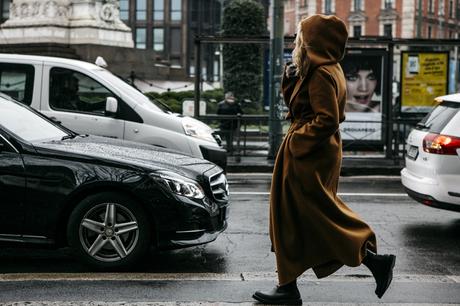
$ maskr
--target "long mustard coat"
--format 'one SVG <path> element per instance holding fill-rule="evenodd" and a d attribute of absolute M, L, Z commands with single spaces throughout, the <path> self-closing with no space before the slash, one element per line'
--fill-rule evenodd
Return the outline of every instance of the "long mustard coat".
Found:
<path fill-rule="evenodd" d="M 348 36 L 346 28 L 341 20 L 333 16 L 315 15 L 301 21 L 302 35 L 308 46 L 307 52 L 309 60 L 307 76 L 303 78 L 283 76 L 282 87 L 284 98 L 289 108 L 288 118 L 292 123 L 281 145 L 275 162 L 270 195 L 270 236 L 273 250 L 276 256 L 279 284 L 284 285 L 294 280 L 310 267 L 320 279 L 329 275 L 344 265 L 351 266 L 360 265 L 367 249 L 376 252 L 376 240 L 373 231 L 352 211 L 347 207 L 337 195 L 337 189 L 342 157 L 342 147 L 338 124 L 345 120 L 344 110 L 346 99 L 346 83 L 342 69 L 338 62 L 343 58 L 346 41 Z"/>

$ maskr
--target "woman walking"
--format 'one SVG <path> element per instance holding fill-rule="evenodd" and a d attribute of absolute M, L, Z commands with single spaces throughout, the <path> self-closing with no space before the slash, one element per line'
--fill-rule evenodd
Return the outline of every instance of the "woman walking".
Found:
<path fill-rule="evenodd" d="M 293 64 L 285 68 L 282 84 L 283 95 L 289 109 L 287 119 L 291 119 L 291 125 L 277 155 L 272 180 L 270 199 L 270 236 L 276 259 L 279 285 L 270 291 L 265 292 L 257 291 L 252 298 L 266 304 L 282 304 L 297 305 L 302 303 L 295 279 L 308 269 L 312 269 L 318 278 L 326 277 L 345 265 L 353 267 L 363 264 L 369 268 L 375 278 L 377 287 L 375 292 L 380 299 L 390 284 L 395 260 L 395 255 L 377 255 L 376 237 L 371 228 L 343 203 L 337 195 L 337 188 L 342 156 L 342 151 L 339 124 L 345 120 L 344 110 L 346 101 L 346 81 L 342 70 L 338 62 L 343 58 L 348 35 L 345 24 L 335 16 L 314 15 L 299 22 L 293 54 Z"/>

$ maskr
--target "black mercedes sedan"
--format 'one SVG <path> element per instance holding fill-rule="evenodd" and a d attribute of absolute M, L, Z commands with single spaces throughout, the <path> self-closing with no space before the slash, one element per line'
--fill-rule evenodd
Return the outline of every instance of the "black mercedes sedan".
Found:
<path fill-rule="evenodd" d="M 186 247 L 211 242 L 227 227 L 228 187 L 226 177 L 221 168 L 205 160 L 147 145 L 95 136 L 79 135 L 57 124 L 29 107 L 0 94 L 0 244 L 32 244 L 57 247 L 70 245 L 77 257 L 96 268 L 109 269 L 129 266 L 141 258 L 151 246 L 158 249 Z"/>

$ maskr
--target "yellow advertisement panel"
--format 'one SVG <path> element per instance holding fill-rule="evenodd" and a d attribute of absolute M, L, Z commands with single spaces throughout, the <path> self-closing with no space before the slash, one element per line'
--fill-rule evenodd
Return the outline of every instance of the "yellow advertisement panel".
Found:
<path fill-rule="evenodd" d="M 429 111 L 434 105 L 434 99 L 435 97 L 447 94 L 448 78 L 448 69 L 449 57 L 448 53 L 426 53 L 402 52 L 401 87 L 401 101 L 402 111 Z"/>

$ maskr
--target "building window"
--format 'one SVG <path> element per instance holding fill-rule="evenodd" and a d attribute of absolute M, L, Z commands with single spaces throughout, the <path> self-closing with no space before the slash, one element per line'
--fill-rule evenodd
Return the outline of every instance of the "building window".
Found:
<path fill-rule="evenodd" d="M 153 31 L 153 47 L 154 51 L 160 52 L 164 51 L 164 29 L 162 28 L 154 28 Z"/>
<path fill-rule="evenodd" d="M 428 12 L 430 13 L 434 13 L 434 11 L 433 0 L 429 0 L 428 3 Z"/>
<path fill-rule="evenodd" d="M 147 13 L 146 8 L 147 5 L 146 0 L 136 0 L 136 19 L 139 20 L 146 20 Z"/>
<path fill-rule="evenodd" d="M 437 31 L 437 38 L 442 39 L 444 38 L 444 32 L 442 28 L 440 26 Z"/>
<path fill-rule="evenodd" d="M 456 0 L 455 5 L 455 17 L 458 19 L 456 20 L 460 20 L 460 0 Z"/>
<path fill-rule="evenodd" d="M 180 21 L 182 18 L 182 1 L 180 0 L 171 0 L 171 9 L 170 11 L 171 21 Z"/>
<path fill-rule="evenodd" d="M 308 0 L 301 0 L 300 3 L 300 5 L 298 6 L 303 7 L 307 7 L 308 3 Z"/>
<path fill-rule="evenodd" d="M 384 27 L 384 36 L 387 37 L 392 37 L 392 24 L 385 24 Z"/>
<path fill-rule="evenodd" d="M 439 16 L 444 16 L 445 10 L 445 0 L 439 0 L 438 13 Z"/>
<path fill-rule="evenodd" d="M 324 13 L 327 15 L 332 14 L 333 10 L 332 12 L 332 0 L 324 0 Z"/>
<path fill-rule="evenodd" d="M 431 38 L 432 36 L 432 27 L 430 26 L 428 26 L 428 38 Z"/>
<path fill-rule="evenodd" d="M 4 0 L 1 7 L 2 11 L 2 15 L 0 17 L 1 20 L 5 20 L 9 18 L 9 11 L 11 0 Z"/>
<path fill-rule="evenodd" d="M 353 37 L 360 37 L 362 32 L 362 28 L 359 24 L 358 26 L 353 26 Z"/>
<path fill-rule="evenodd" d="M 120 0 L 119 4 L 120 6 L 120 19 L 123 20 L 128 20 L 129 18 L 129 0 Z"/>
<path fill-rule="evenodd" d="M 453 6 L 453 0 L 449 0 L 449 12 L 448 10 L 449 18 L 453 19 L 452 18 L 454 17 L 453 10 L 454 9 Z"/>
<path fill-rule="evenodd" d="M 170 37 L 170 50 L 171 54 L 178 55 L 182 54 L 181 53 L 181 45 L 182 47 L 181 40 L 181 29 L 179 28 L 171 28 Z"/>
<path fill-rule="evenodd" d="M 460 0 L 456 0 L 456 19 L 459 20 L 460 20 Z"/>
<path fill-rule="evenodd" d="M 141 49 L 145 49 L 146 47 L 146 29 L 144 28 L 136 28 L 136 40 L 135 38 L 136 44 L 136 48 Z"/>
<path fill-rule="evenodd" d="M 384 3 L 384 8 L 387 9 L 392 9 L 394 4 L 394 0 L 385 0 Z"/>
<path fill-rule="evenodd" d="M 356 12 L 361 11 L 362 9 L 362 0 L 353 0 L 353 11 Z"/>
<path fill-rule="evenodd" d="M 153 20 L 156 21 L 163 21 L 164 19 L 164 0 L 154 0 L 153 13 Z"/>

